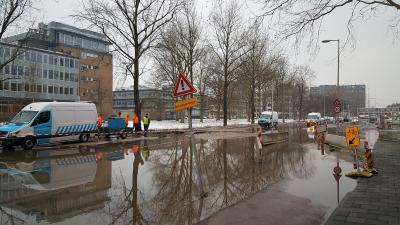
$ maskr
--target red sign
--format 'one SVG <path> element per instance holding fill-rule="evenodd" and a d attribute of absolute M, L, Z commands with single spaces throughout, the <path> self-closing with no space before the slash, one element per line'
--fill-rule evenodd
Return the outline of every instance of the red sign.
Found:
<path fill-rule="evenodd" d="M 173 97 L 179 97 L 197 92 L 197 90 L 195 88 L 187 78 L 183 72 L 180 72 L 176 83 L 175 86 L 173 94 Z"/>
<path fill-rule="evenodd" d="M 339 99 L 335 99 L 333 106 L 333 112 L 337 114 L 341 112 L 341 103 Z"/>

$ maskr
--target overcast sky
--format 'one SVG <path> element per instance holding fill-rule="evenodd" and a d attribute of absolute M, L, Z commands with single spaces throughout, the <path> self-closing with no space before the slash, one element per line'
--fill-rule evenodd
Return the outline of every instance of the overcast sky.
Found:
<path fill-rule="evenodd" d="M 370 102 L 370 106 L 384 107 L 389 104 L 395 102 L 400 102 L 400 40 L 394 38 L 389 27 L 389 23 L 390 15 L 395 14 L 394 10 L 390 10 L 385 12 L 380 16 L 364 22 L 356 24 L 354 34 L 357 40 L 355 49 L 347 48 L 343 50 L 340 56 L 340 84 L 366 84 L 369 91 Z M 286 53 L 290 58 L 292 64 L 308 64 L 316 71 L 316 79 L 312 82 L 312 86 L 324 84 L 336 84 L 337 74 L 337 46 L 336 42 L 332 42 L 319 45 L 319 52 L 315 55 L 311 55 L 303 48 L 296 55 L 292 49 L 287 49 Z M 56 21 L 63 22 L 68 24 L 80 26 L 80 24 L 74 24 L 74 20 L 69 17 L 75 10 L 79 9 L 81 0 L 43 0 L 38 17 L 45 22 Z M 344 41 L 347 33 L 346 20 L 349 10 L 341 10 L 324 19 L 324 25 L 322 28 L 321 39 L 339 39 Z M 201 4 L 200 10 L 206 23 L 208 11 L 211 9 L 211 4 Z M 249 9 L 249 4 L 242 6 L 247 10 L 256 11 L 256 9 Z M 209 0 L 202 0 L 205 1 L 213 2 Z M 305 42 L 302 46 L 306 46 Z"/>

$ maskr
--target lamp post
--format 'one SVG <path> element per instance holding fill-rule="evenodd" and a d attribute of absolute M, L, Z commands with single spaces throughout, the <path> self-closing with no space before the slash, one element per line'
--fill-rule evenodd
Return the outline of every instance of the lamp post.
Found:
<path fill-rule="evenodd" d="M 337 96 L 338 98 L 339 90 L 339 70 L 340 72 L 339 68 L 340 60 L 339 54 L 340 50 L 339 52 L 340 40 L 338 39 L 334 40 L 323 40 L 322 43 L 336 42 L 338 43 L 337 48 L 337 59 L 338 57 L 337 62 Z"/>
<path fill-rule="evenodd" d="M 329 40 L 330 39 L 326 40 L 322 40 L 322 43 L 336 42 L 338 43 L 337 48 L 337 83 L 336 98 L 339 98 L 339 71 L 340 71 L 339 66 L 340 62 L 339 51 L 340 42 L 339 39 L 335 39 Z M 338 117 L 336 114 L 336 118 L 337 126 L 336 133 L 338 136 L 339 130 L 339 124 Z"/>

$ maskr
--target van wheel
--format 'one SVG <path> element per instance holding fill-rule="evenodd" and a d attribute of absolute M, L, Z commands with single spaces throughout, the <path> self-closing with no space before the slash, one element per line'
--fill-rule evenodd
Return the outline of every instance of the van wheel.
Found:
<path fill-rule="evenodd" d="M 125 132 L 121 133 L 120 137 L 121 135 L 121 139 L 126 139 L 127 138 L 127 134 L 128 133 Z"/>
<path fill-rule="evenodd" d="M 34 147 L 35 143 L 34 139 L 30 137 L 26 137 L 28 138 L 25 138 L 24 143 L 20 146 L 25 150 L 30 150 Z"/>
<path fill-rule="evenodd" d="M 79 140 L 81 142 L 88 142 L 89 140 L 89 134 L 83 133 L 81 135 L 80 133 Z"/>

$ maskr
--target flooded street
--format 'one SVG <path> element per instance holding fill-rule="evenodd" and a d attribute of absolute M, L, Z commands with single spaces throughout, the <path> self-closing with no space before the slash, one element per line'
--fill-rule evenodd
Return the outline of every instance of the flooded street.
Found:
<path fill-rule="evenodd" d="M 245 199 L 252 200 L 260 190 L 266 196 L 283 196 L 277 201 L 269 201 L 268 197 L 258 199 L 258 201 L 274 203 L 273 208 L 285 207 L 291 202 L 290 207 L 301 208 L 306 204 L 314 210 L 310 220 L 318 224 L 324 222 L 347 192 L 355 188 L 357 182 L 342 175 L 338 183 L 333 176 L 333 169 L 338 162 L 344 173 L 352 169 L 351 157 L 342 152 L 337 153 L 328 150 L 322 155 L 308 135 L 306 129 L 293 128 L 289 130 L 289 142 L 266 146 L 259 151 L 254 133 L 229 131 L 197 134 L 193 136 L 180 136 L 121 143 L 108 144 L 95 147 L 68 148 L 59 150 L 46 150 L 35 152 L 3 152 L 0 156 L 0 224 L 180 224 L 213 223 L 213 216 L 218 222 L 219 210 L 229 214 L 230 207 Z M 280 224 L 271 220 L 269 224 Z M 292 215 L 284 215 L 288 220 Z"/>

